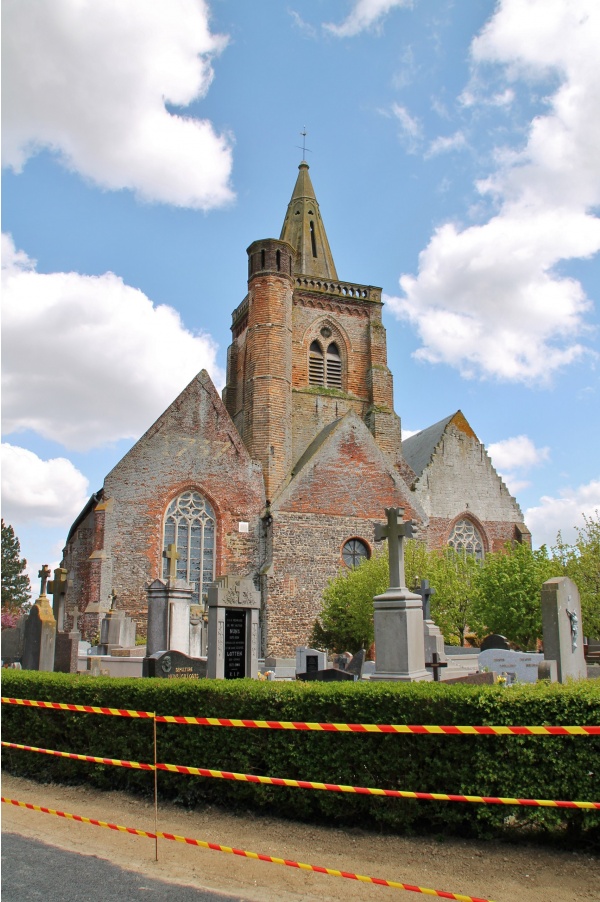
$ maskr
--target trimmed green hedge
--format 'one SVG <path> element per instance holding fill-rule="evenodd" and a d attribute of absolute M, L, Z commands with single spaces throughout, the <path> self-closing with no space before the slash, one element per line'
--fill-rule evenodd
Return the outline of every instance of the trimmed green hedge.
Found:
<path fill-rule="evenodd" d="M 502 736 L 463 736 L 399 734 L 351 734 L 158 724 L 158 760 L 167 763 L 276 777 L 423 792 L 584 801 L 600 801 L 600 737 Z M 151 711 L 161 714 L 245 719 L 351 723 L 387 723 L 481 725 L 600 725 L 600 684 L 590 680 L 564 686 L 545 684 L 499 687 L 433 684 L 351 683 L 339 684 L 241 681 L 121 679 L 3 670 L 2 696 Z M 394 832 L 466 835 L 483 838 L 524 833 L 529 839 L 546 835 L 600 845 L 600 811 L 406 800 L 268 786 L 159 772 L 158 779 L 160 795 L 193 806 L 209 804 L 257 810 L 291 818 L 361 826 Z M 141 720 L 3 705 L 3 740 L 57 750 L 151 763 L 153 759 L 153 724 Z M 47 782 L 86 783 L 102 789 L 119 789 L 150 795 L 154 787 L 151 773 L 69 760 L 22 751 L 4 750 L 3 767 L 9 772 Z"/>

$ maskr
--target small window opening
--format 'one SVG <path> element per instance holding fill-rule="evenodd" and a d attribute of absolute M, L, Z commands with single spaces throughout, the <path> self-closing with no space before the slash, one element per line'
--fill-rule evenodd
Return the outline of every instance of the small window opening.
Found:
<path fill-rule="evenodd" d="M 316 239 L 315 232 L 314 223 L 311 219 L 310 224 L 310 230 L 312 250 L 312 254 L 316 259 L 317 255 Z"/>
<path fill-rule="evenodd" d="M 276 269 L 279 271 L 281 268 L 281 251 L 277 249 L 276 256 Z"/>
<path fill-rule="evenodd" d="M 265 251 L 263 248 L 261 251 L 261 269 L 264 269 L 265 267 Z"/>

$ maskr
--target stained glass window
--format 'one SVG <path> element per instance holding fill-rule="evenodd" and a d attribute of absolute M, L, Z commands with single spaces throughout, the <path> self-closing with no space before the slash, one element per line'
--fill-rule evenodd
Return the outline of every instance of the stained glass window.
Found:
<path fill-rule="evenodd" d="M 170 544 L 175 544 L 179 557 L 177 564 L 177 578 L 191 583 L 194 589 L 192 600 L 193 604 L 202 603 L 202 597 L 215 577 L 215 537 L 216 523 L 214 511 L 206 499 L 199 492 L 187 491 L 170 503 L 165 518 L 163 550 Z M 169 560 L 163 558 L 163 578 L 167 579 L 169 572 Z"/>

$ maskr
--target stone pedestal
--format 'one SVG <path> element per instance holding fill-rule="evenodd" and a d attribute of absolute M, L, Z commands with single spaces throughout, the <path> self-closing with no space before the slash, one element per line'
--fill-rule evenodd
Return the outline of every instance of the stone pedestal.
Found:
<path fill-rule="evenodd" d="M 129 647 L 135 646 L 136 624 L 124 611 L 118 610 L 111 610 L 105 614 L 101 622 L 101 626 L 100 645 L 108 648 L 108 646 Z"/>
<path fill-rule="evenodd" d="M 45 595 L 41 595 L 36 601 L 30 612 L 25 625 L 25 638 L 22 662 L 22 668 L 26 669 L 53 672 L 54 667 L 55 646 L 56 634 L 56 623 L 49 600 Z"/>
<path fill-rule="evenodd" d="M 567 577 L 557 577 L 543 583 L 541 596 L 544 658 L 557 661 L 558 682 L 564 683 L 571 679 L 583 679 L 587 677 L 587 671 L 583 648 L 583 635 L 581 619 L 581 608 L 579 592 L 575 583 Z"/>
<path fill-rule="evenodd" d="M 168 596 L 166 583 L 158 579 L 153 581 L 147 589 L 148 604 L 147 627 L 147 656 L 151 656 L 160 651 L 166 651 L 168 647 Z"/>
<path fill-rule="evenodd" d="M 208 632 L 208 663 L 207 674 L 208 678 L 229 679 L 248 677 L 258 678 L 258 649 L 260 594 L 254 587 L 252 579 L 247 577 L 226 576 L 216 580 L 208 590 L 208 607 L 209 611 Z"/>
<path fill-rule="evenodd" d="M 186 655 L 190 655 L 190 611 L 193 592 L 193 587 L 183 580 L 170 580 L 167 590 L 169 602 L 169 650 L 176 650 Z"/>
<path fill-rule="evenodd" d="M 382 595 L 374 597 L 374 616 L 376 659 L 376 672 L 370 675 L 371 680 L 415 681 L 430 681 L 433 675 L 425 669 L 423 613 L 421 597 L 404 588 L 390 588 Z"/>

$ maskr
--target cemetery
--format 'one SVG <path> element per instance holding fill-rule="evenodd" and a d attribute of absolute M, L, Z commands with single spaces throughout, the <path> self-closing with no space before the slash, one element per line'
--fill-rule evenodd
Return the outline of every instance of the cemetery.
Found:
<path fill-rule="evenodd" d="M 502 635 L 489 635 L 479 649 L 449 647 L 431 617 L 430 601 L 435 589 L 425 579 L 415 592 L 405 586 L 404 545 L 412 530 L 401 509 L 389 508 L 377 538 L 389 544 L 389 588 L 374 598 L 375 660 L 365 660 L 365 648 L 338 655 L 319 648 L 298 647 L 295 658 L 259 658 L 259 595 L 251 579 L 232 575 L 219 578 L 210 586 L 206 611 L 194 609 L 190 586 L 176 576 L 176 548 L 167 548 L 168 576 L 148 586 L 147 646 L 135 646 L 135 625 L 112 598 L 95 650 L 80 640 L 78 630 L 60 631 L 62 574 L 41 568 L 39 596 L 25 622 L 3 632 L 4 699 L 32 699 L 31 705 L 6 704 L 3 711 L 5 733 L 13 747 L 3 753 L 5 770 L 40 780 L 85 782 L 97 787 L 149 793 L 149 775 L 139 768 L 95 766 L 72 757 L 152 762 L 153 719 L 156 723 L 159 762 L 212 769 L 210 774 L 172 773 L 157 762 L 161 798 L 183 798 L 189 806 L 209 804 L 266 811 L 301 820 L 349 825 L 366 818 L 371 829 L 488 837 L 526 829 L 528 836 L 586 837 L 590 843 L 600 840 L 599 776 L 589 763 L 600 755 L 598 682 L 588 678 L 580 629 L 581 615 L 577 586 L 565 576 L 546 581 L 540 599 L 544 632 L 544 652 L 524 653 L 512 650 Z M 358 788 L 350 792 L 304 792 L 296 781 L 342 786 Z M 123 717 L 72 716 L 72 705 L 126 713 Z M 266 784 L 207 778 L 216 774 L 262 774 Z M 18 745 L 70 752 L 72 759 L 26 754 Z M 569 749 L 568 791 L 565 787 L 565 749 Z M 48 713 L 38 709 L 53 702 L 63 709 Z M 475 796 L 480 804 L 457 804 Z M 431 800 L 431 794 L 442 794 L 443 802 Z"/>

